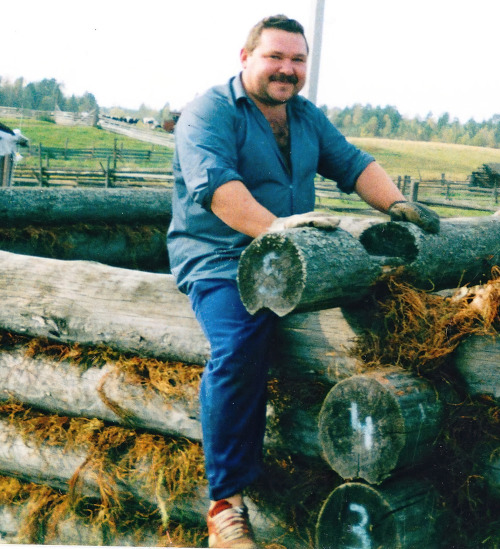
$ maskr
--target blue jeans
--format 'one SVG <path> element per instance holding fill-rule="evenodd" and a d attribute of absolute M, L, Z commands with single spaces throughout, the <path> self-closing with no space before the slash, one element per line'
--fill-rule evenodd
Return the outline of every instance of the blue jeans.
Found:
<path fill-rule="evenodd" d="M 271 359 L 271 347 L 277 316 L 267 310 L 250 316 L 241 302 L 236 282 L 231 280 L 197 280 L 190 289 L 189 296 L 196 316 L 211 346 L 211 356 L 204 369 L 200 389 L 201 416 L 206 472 L 209 483 L 209 491 L 211 500 L 220 500 L 240 492 L 257 477 L 261 469 L 262 449 L 265 430 L 268 371 Z"/>

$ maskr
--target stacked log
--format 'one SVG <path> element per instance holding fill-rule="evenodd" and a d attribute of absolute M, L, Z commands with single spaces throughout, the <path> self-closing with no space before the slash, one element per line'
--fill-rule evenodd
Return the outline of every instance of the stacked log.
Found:
<path fill-rule="evenodd" d="M 169 189 L 93 189 L 5 188 L 0 190 L 0 249 L 20 254 L 75 260 L 95 261 L 109 265 L 153 271 L 168 272 L 168 258 L 166 248 L 166 229 L 170 220 L 171 204 L 171 193 Z"/>
<path fill-rule="evenodd" d="M 96 528 L 96 538 L 85 538 L 85 516 L 50 512 L 61 519 L 59 530 L 31 539 L 43 543 L 78 543 L 87 539 L 113 544 L 132 539 L 136 545 L 165 544 L 166 526 L 175 522 L 202 528 L 207 504 L 206 486 L 199 474 L 201 438 L 196 394 L 201 368 L 208 355 L 208 345 L 194 317 L 188 299 L 177 291 L 171 275 L 125 269 L 98 263 L 37 257 L 0 251 L 0 328 L 17 335 L 4 334 L 0 358 L 1 437 L 0 474 L 51 487 L 58 493 L 101 505 L 102 517 L 128 498 L 140 504 L 142 516 L 150 513 L 161 532 L 145 528 L 143 538 Z M 276 505 L 268 491 L 250 495 L 251 516 L 260 539 L 287 547 L 310 549 L 314 537 L 316 547 L 366 547 L 384 545 L 393 547 L 438 546 L 443 534 L 438 531 L 440 501 L 433 477 L 423 473 L 431 464 L 449 415 L 449 391 L 394 364 L 392 368 L 369 369 L 354 354 L 354 346 L 367 328 L 366 317 L 372 315 L 360 300 L 371 296 L 374 286 L 388 272 L 417 264 L 402 256 L 372 255 L 362 244 L 364 234 L 384 224 L 377 222 L 361 232 L 360 240 L 345 229 L 327 233 L 311 229 L 290 230 L 251 245 L 240 265 L 239 278 L 242 297 L 249 308 L 269 307 L 281 316 L 277 337 L 277 360 L 271 374 L 278 392 L 271 391 L 266 449 L 267 453 L 294 457 L 310 471 L 332 472 L 321 485 L 301 486 L 301 492 L 316 492 L 310 516 L 292 528 L 290 520 L 297 507 Z M 497 497 L 498 449 L 490 444 L 483 447 L 475 472 L 490 482 L 492 497 Z M 0 531 L 10 532 L 27 518 L 0 499 Z M 188 474 L 193 481 L 179 497 L 165 476 L 168 471 L 176 471 L 177 479 Z M 493 240 L 487 238 L 468 271 L 475 278 L 479 265 L 484 271 L 487 249 Z M 194 466 L 179 472 L 177 456 L 192 455 Z M 250 260 L 257 246 L 263 253 L 262 259 Z M 90 434 L 76 444 L 74 436 L 78 432 Z M 65 523 L 74 525 L 74 533 L 68 537 Z M 337 257 L 329 258 L 328 249 L 334 249 Z M 303 526 L 314 524 L 307 534 Z"/>
<path fill-rule="evenodd" d="M 324 457 L 346 483 L 332 492 L 330 505 L 326 502 L 317 529 L 317 545 L 323 547 L 381 546 L 385 535 L 389 546 L 402 547 L 432 544 L 422 525 L 421 516 L 429 516 L 428 524 L 436 519 L 436 513 L 426 514 L 427 508 L 419 508 L 422 497 L 408 498 L 411 517 L 420 516 L 415 522 L 404 516 L 397 518 L 399 495 L 391 502 L 392 494 L 420 494 L 419 490 L 405 488 L 415 482 L 423 466 L 436 454 L 439 438 L 446 431 L 447 411 L 459 404 L 448 386 L 426 380 L 400 368 L 385 368 L 348 377 L 334 385 L 324 400 L 319 417 L 319 429 Z M 367 304 L 362 300 L 372 293 L 382 277 L 395 273 L 418 288 L 439 290 L 463 283 L 485 282 L 497 262 L 500 227 L 495 217 L 478 220 L 443 220 L 440 235 L 428 235 L 409 223 L 377 223 L 361 232 L 358 242 L 346 231 L 339 230 L 327 233 L 306 229 L 298 229 L 263 236 L 255 240 L 244 253 L 239 265 L 238 282 L 243 302 L 251 314 L 267 307 L 281 316 L 292 312 L 318 310 L 357 302 L 359 310 Z M 496 444 L 490 441 L 479 445 L 481 450 L 466 457 L 474 464 L 469 473 L 483 479 L 494 498 L 497 493 L 498 437 Z M 484 397 L 494 392 L 498 384 L 498 373 L 490 368 L 487 376 L 472 367 L 484 385 L 472 391 L 469 375 L 469 392 Z M 384 530 L 388 523 L 379 520 L 381 512 L 386 518 L 394 514 L 391 534 Z M 463 354 L 468 351 L 465 344 L 457 359 L 458 369 L 464 375 Z M 435 490 L 430 486 L 425 492 L 432 500 L 436 498 Z M 415 524 L 415 532 L 405 529 L 408 524 Z M 495 313 L 498 320 L 498 300 Z"/>

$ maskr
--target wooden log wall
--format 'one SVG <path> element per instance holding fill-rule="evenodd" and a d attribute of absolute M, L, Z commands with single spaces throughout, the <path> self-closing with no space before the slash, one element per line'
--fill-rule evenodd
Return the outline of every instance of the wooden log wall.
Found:
<path fill-rule="evenodd" d="M 157 527 L 142 530 L 133 538 L 133 528 L 119 533 L 93 526 L 94 537 L 87 537 L 88 516 L 53 513 L 58 528 L 44 528 L 50 513 L 34 515 L 40 526 L 29 538 L 29 543 L 127 544 L 132 538 L 135 545 L 165 544 L 171 523 L 203 532 L 207 498 L 201 467 L 200 430 L 196 393 L 201 369 L 208 355 L 208 345 L 195 320 L 187 298 L 176 290 L 171 275 L 119 268 L 100 263 L 36 257 L 3 251 L 0 255 L 0 327 L 4 332 L 0 363 L 0 474 L 56 491 L 59 497 L 75 497 L 99 503 L 109 519 L 123 498 L 132 498 Z M 251 515 L 259 538 L 266 545 L 298 549 L 385 546 L 406 548 L 443 546 L 451 533 L 440 530 L 442 503 L 432 475 L 424 474 L 432 465 L 450 405 L 449 392 L 401 368 L 367 370 L 352 349 L 365 328 L 366 311 L 359 307 L 360 293 L 366 296 L 387 267 L 408 264 L 399 257 L 386 261 L 368 253 L 357 237 L 381 225 L 378 219 L 362 229 L 329 233 L 289 231 L 276 240 L 293 252 L 305 280 L 300 297 L 276 312 L 283 315 L 277 333 L 277 361 L 270 374 L 279 389 L 270 399 L 266 450 L 301 461 L 301 495 L 314 500 L 309 516 L 297 519 L 298 508 L 305 508 L 304 502 L 276 505 L 271 492 L 250 493 Z M 498 447 L 489 443 L 482 447 L 473 473 L 484 478 L 493 501 L 500 493 Z M 13 507 L 13 502 L 0 497 L 0 536 L 9 542 L 22 542 L 28 515 Z M 457 354 L 456 363 L 468 392 L 493 397 L 467 371 L 467 349 L 474 348 L 472 339 Z M 168 472 L 193 480 L 179 496 L 169 483 Z M 270 269 L 275 278 L 288 277 L 288 269 L 281 268 L 275 255 Z M 314 471 L 321 471 L 327 480 L 307 486 L 303 481 Z M 322 261 L 333 273 L 333 290 L 327 287 L 325 272 L 315 264 Z M 483 361 L 489 371 L 498 361 L 492 358 Z M 337 250 L 340 259 L 329 257 L 328 248 Z M 11 226 L 25 221 L 14 221 L 13 207 L 9 214 Z M 356 283 L 355 290 L 343 286 L 345 280 Z M 269 305 L 266 296 L 257 308 Z M 323 288 L 315 295 L 314 284 Z"/>

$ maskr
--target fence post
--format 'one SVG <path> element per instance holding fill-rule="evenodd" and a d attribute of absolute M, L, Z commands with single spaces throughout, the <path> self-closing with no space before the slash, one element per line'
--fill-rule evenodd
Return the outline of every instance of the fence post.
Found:
<path fill-rule="evenodd" d="M 415 202 L 419 201 L 418 200 L 419 182 L 419 181 L 414 179 L 413 178 L 411 182 L 410 193 L 410 201 Z"/>
<path fill-rule="evenodd" d="M 113 170 L 116 170 L 117 162 L 117 138 L 114 139 L 113 158 Z"/>
<path fill-rule="evenodd" d="M 397 182 L 397 187 L 400 191 L 401 189 L 401 184 L 402 180 L 401 175 L 398 175 Z"/>
<path fill-rule="evenodd" d="M 111 158 L 108 154 L 107 159 L 107 165 L 105 173 L 105 188 L 108 188 L 110 183 L 110 168 Z"/>
<path fill-rule="evenodd" d="M 39 164 L 39 186 L 44 186 L 43 171 L 42 149 L 42 146 L 40 142 L 38 152 L 39 152 L 38 156 Z"/>
<path fill-rule="evenodd" d="M 0 156 L 0 187 L 10 187 L 12 184 L 13 162 L 13 155 L 9 154 L 4 156 Z"/>
<path fill-rule="evenodd" d="M 498 204 L 498 190 L 497 181 L 494 182 L 493 193 L 494 203 L 497 204 Z"/>
<path fill-rule="evenodd" d="M 411 181 L 411 177 L 409 175 L 405 175 L 404 178 L 402 191 L 401 191 L 403 195 L 406 195 L 407 190 L 407 186 L 409 185 Z"/>

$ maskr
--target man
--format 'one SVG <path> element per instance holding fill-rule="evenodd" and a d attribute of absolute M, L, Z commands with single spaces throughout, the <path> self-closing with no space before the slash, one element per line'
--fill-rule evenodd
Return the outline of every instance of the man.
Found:
<path fill-rule="evenodd" d="M 397 219 L 408 219 L 436 231 L 438 221 L 435 214 L 418 205 L 408 203 L 382 168 L 367 154 L 350 145 L 315 105 L 297 95 L 305 84 L 308 49 L 302 25 L 283 16 L 263 19 L 252 29 L 240 54 L 242 72 L 225 85 L 213 88 L 184 109 L 176 127 L 175 180 L 172 223 L 169 229 L 168 246 L 172 271 L 180 289 L 189 295 L 195 313 L 211 345 L 211 357 L 205 368 L 200 389 L 201 416 L 206 467 L 211 501 L 208 517 L 210 547 L 256 548 L 243 499 L 243 491 L 259 473 L 265 425 L 266 385 L 275 316 L 269 311 L 250 316 L 241 303 L 236 284 L 238 258 L 252 239 L 266 232 L 299 226 L 314 226 L 334 230 L 339 220 L 328 214 L 314 213 L 314 178 L 317 173 L 335 181 L 344 192 L 356 192 L 370 205 L 383 212 L 391 210 Z"/>

